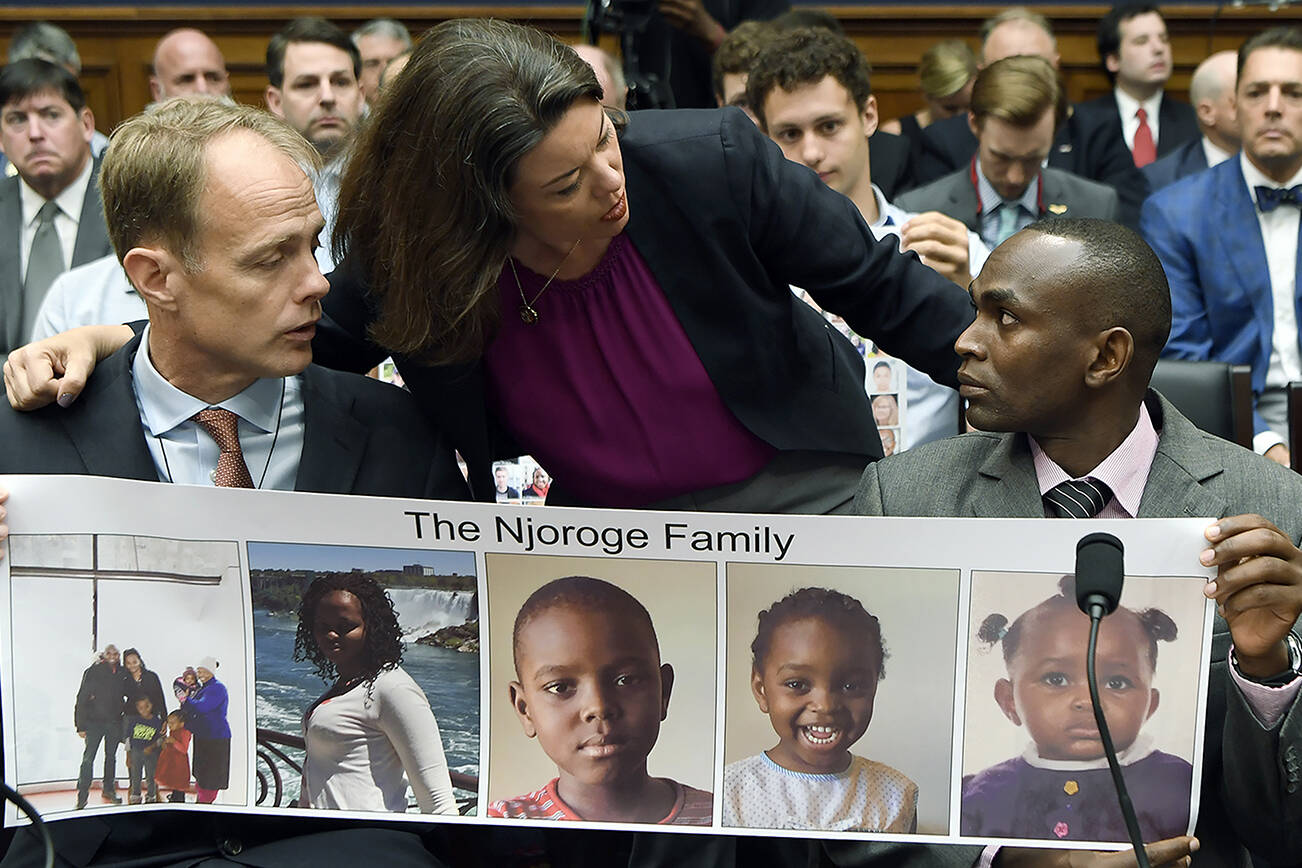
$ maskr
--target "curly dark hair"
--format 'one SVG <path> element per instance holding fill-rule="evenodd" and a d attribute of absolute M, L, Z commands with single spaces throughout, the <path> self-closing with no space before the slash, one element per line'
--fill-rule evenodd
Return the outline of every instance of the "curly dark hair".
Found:
<path fill-rule="evenodd" d="M 1005 665 L 1009 664 L 1017 651 L 1024 633 L 1037 614 L 1060 608 L 1077 609 L 1074 575 L 1064 575 L 1059 582 L 1059 593 L 1046 599 L 1020 615 L 1009 624 L 1008 617 L 999 613 L 992 613 L 983 620 L 977 631 L 977 639 L 989 647 L 1000 642 Z M 1119 615 L 1129 614 L 1137 620 L 1143 637 L 1147 640 L 1147 657 L 1151 667 L 1156 668 L 1159 641 L 1174 641 L 1178 634 L 1178 627 L 1172 618 L 1162 609 L 1150 608 L 1138 611 L 1119 606 L 1115 613 Z"/>
<path fill-rule="evenodd" d="M 296 633 L 293 659 L 310 662 L 319 677 L 328 682 L 338 679 L 337 668 L 319 649 L 314 636 L 316 611 L 321 600 L 333 591 L 344 591 L 356 597 L 361 606 L 365 630 L 364 645 L 367 662 L 364 678 L 371 682 L 382 671 L 400 666 L 403 659 L 402 633 L 392 599 L 386 591 L 366 574 L 336 573 L 315 579 L 303 596 L 299 609 L 299 621 Z"/>
<path fill-rule="evenodd" d="M 781 625 L 806 618 L 817 618 L 852 636 L 864 636 L 877 647 L 880 663 L 877 680 L 885 678 L 885 662 L 888 656 L 877 617 L 867 611 L 858 599 L 837 591 L 815 587 L 806 587 L 792 592 L 759 614 L 757 635 L 751 644 L 754 670 L 761 671 L 766 659 L 774 631 Z"/>
<path fill-rule="evenodd" d="M 863 111 L 871 94 L 871 66 L 855 43 L 846 37 L 824 29 L 798 29 L 774 35 L 764 43 L 752 62 L 746 86 L 747 102 L 760 120 L 762 128 L 767 132 L 767 120 L 764 110 L 765 100 L 776 87 L 791 92 L 804 85 L 815 85 L 830 75 L 848 92 L 859 112 Z"/>

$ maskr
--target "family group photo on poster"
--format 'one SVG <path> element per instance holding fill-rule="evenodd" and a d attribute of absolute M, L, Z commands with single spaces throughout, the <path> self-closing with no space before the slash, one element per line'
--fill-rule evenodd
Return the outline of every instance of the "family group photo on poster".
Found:
<path fill-rule="evenodd" d="M 84 532 L 104 517 L 31 508 L 30 523 L 13 529 L 1 570 L 6 621 L 6 776 L 52 820 L 87 810 L 147 810 L 158 803 L 444 821 L 644 828 L 679 826 L 725 833 L 822 834 L 894 840 L 1044 842 L 1058 846 L 1120 846 L 1127 841 L 1084 682 L 1088 622 L 1055 545 L 1012 552 L 1026 522 L 978 521 L 954 539 L 953 520 L 836 519 L 837 528 L 805 518 L 549 509 L 563 542 L 542 553 L 514 534 L 514 505 L 384 503 L 286 493 L 281 509 L 223 516 L 220 540 L 195 532 L 213 524 L 205 505 L 133 521 L 138 532 Z M 1127 784 L 1145 837 L 1184 835 L 1196 819 L 1210 619 L 1199 576 L 1164 575 L 1162 552 L 1194 537 L 1186 522 L 1171 521 L 1131 542 L 1144 574 L 1127 575 L 1120 605 L 1098 634 L 1098 686 Z M 130 498 L 137 483 L 7 477 L 21 498 L 25 486 L 55 485 L 70 503 L 104 502 L 103 486 Z M 581 542 L 599 527 L 629 543 L 618 555 L 588 553 Z M 929 567 L 906 562 L 909 541 L 936 552 Z M 17 663 L 33 652 L 49 664 L 36 673 Z M 428 536 L 454 527 L 458 539 Z M 233 503 L 248 494 L 218 490 Z"/>

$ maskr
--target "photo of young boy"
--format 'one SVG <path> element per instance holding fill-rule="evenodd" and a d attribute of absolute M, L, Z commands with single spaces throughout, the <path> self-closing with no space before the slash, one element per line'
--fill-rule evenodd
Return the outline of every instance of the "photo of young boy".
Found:
<path fill-rule="evenodd" d="M 973 581 L 967 724 L 963 768 L 961 834 L 973 836 L 1120 842 L 1129 840 L 1092 710 L 1085 668 L 1090 619 L 1077 606 L 1073 576 L 975 573 Z M 1168 839 L 1188 832 L 1201 641 L 1204 616 L 1203 579 L 1126 579 L 1121 605 L 1101 623 L 1096 656 L 1098 691 L 1144 840 Z"/>
<path fill-rule="evenodd" d="M 755 828 L 935 834 L 950 832 L 949 788 L 954 719 L 953 692 L 958 616 L 958 576 L 954 571 L 729 563 L 727 570 L 726 708 L 722 824 Z"/>
<path fill-rule="evenodd" d="M 493 694 L 490 702 L 491 750 L 488 817 L 709 826 L 712 814 L 714 597 L 713 564 L 489 554 L 486 558 Z M 691 661 L 680 679 L 672 661 Z"/>

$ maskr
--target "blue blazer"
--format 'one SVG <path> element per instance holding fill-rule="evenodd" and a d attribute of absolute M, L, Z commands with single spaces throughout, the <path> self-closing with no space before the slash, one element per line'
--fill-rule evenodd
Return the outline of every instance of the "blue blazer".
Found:
<path fill-rule="evenodd" d="M 1263 391 L 1272 346 L 1274 307 L 1267 262 L 1254 200 L 1247 187 L 1238 159 L 1230 159 L 1201 173 L 1185 178 L 1149 197 L 1141 212 L 1141 233 L 1160 258 L 1170 285 L 1173 310 L 1172 332 L 1162 355 L 1173 358 L 1210 359 L 1251 366 L 1254 395 Z M 1254 434 L 1269 428 L 1254 411 Z M 1302 310 L 1295 291 L 1295 313 L 1302 324 Z"/>
<path fill-rule="evenodd" d="M 1202 137 L 1199 136 L 1141 169 L 1148 182 L 1150 191 L 1154 192 L 1172 184 L 1176 181 L 1207 169 L 1206 153 L 1202 145 Z"/>

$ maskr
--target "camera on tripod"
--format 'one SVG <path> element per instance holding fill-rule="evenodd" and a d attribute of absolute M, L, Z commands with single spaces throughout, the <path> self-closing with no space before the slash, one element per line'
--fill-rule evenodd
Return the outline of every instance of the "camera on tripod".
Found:
<path fill-rule="evenodd" d="M 601 33 L 617 34 L 620 40 L 623 69 L 628 88 L 627 104 L 629 109 L 673 108 L 675 104 L 669 84 L 670 54 L 668 27 L 658 12 L 658 0 L 589 0 L 584 17 L 584 31 L 590 44 L 596 44 Z"/>

